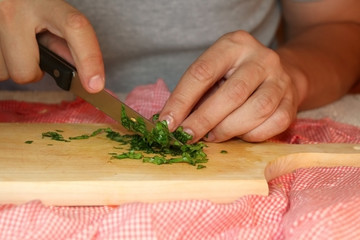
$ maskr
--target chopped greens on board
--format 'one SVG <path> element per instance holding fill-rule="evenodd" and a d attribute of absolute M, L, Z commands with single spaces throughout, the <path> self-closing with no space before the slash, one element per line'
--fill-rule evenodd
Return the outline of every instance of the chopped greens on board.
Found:
<path fill-rule="evenodd" d="M 132 119 L 127 116 L 124 107 L 122 108 L 121 123 L 127 129 L 139 133 L 132 135 L 128 134 L 124 135 L 112 130 L 111 128 L 100 128 L 90 134 L 84 134 L 66 139 L 60 134 L 61 130 L 52 131 L 42 133 L 42 138 L 46 137 L 58 141 L 69 142 L 72 140 L 77 140 L 88 139 L 91 137 L 104 133 L 108 139 L 119 143 L 122 145 L 129 145 L 129 149 L 127 151 L 120 153 L 110 153 L 112 159 L 136 159 L 141 160 L 145 163 L 152 163 L 157 165 L 179 163 L 186 163 L 194 166 L 198 169 L 206 168 L 203 164 L 208 161 L 206 153 L 202 150 L 207 146 L 202 142 L 191 144 L 186 144 L 193 137 L 182 130 L 182 126 L 172 133 L 169 130 L 166 121 L 158 121 L 158 114 L 155 114 L 152 119 L 156 123 L 155 128 L 150 131 L 146 129 L 144 121 L 142 118 Z M 178 141 L 171 143 L 171 133 Z"/>

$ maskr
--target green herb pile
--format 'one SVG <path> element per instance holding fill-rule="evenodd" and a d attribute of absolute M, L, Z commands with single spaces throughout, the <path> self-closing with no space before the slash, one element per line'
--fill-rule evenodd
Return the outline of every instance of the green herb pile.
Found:
<path fill-rule="evenodd" d="M 192 136 L 183 131 L 182 127 L 179 127 L 175 132 L 171 133 L 168 129 L 166 121 L 158 121 L 158 115 L 153 115 L 153 120 L 156 124 L 155 128 L 150 131 L 146 130 L 145 123 L 143 118 L 131 119 L 126 115 L 124 107 L 122 109 L 122 125 L 127 129 L 139 133 L 134 135 L 123 135 L 109 128 L 101 128 L 88 135 L 82 135 L 66 139 L 60 134 L 58 130 L 55 132 L 47 132 L 42 134 L 43 138 L 48 137 L 54 140 L 68 142 L 71 140 L 87 139 L 102 133 L 105 133 L 107 138 L 123 145 L 129 145 L 127 152 L 123 152 L 119 154 L 115 153 L 110 153 L 113 159 L 140 159 L 144 162 L 151 163 L 159 165 L 163 164 L 182 163 L 187 163 L 197 167 L 197 169 L 205 168 L 202 164 L 208 161 L 207 156 L 203 149 L 206 145 L 204 143 L 200 142 L 193 144 L 187 144 L 188 141 L 191 140 Z M 178 141 L 173 141 L 171 137 L 173 135 Z"/>

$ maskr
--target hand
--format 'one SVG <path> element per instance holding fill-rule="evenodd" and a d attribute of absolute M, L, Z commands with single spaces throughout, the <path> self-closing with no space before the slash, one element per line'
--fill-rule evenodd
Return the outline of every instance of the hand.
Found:
<path fill-rule="evenodd" d="M 1 0 L 0 6 L 0 82 L 10 78 L 19 84 L 23 84 L 40 80 L 43 74 L 39 67 L 39 53 L 36 36 L 39 35 L 39 41 L 50 49 L 58 54 L 76 66 L 81 80 L 86 90 L 90 92 L 99 92 L 104 86 L 104 67 L 99 45 L 94 30 L 86 17 L 73 7 L 62 0 Z"/>
<path fill-rule="evenodd" d="M 216 142 L 224 141 L 236 136 L 247 141 L 257 142 L 265 140 L 286 130 L 296 116 L 297 108 L 299 102 L 295 85 L 282 63 L 278 54 L 260 43 L 249 34 L 242 31 L 225 34 L 195 61 L 184 74 L 165 105 L 160 115 L 160 120 L 166 120 L 171 131 L 175 130 L 179 125 L 183 126 L 185 131 L 193 135 L 192 143 L 197 141 L 206 135 L 205 140 Z M 221 85 L 217 84 L 222 78 L 226 79 Z"/>

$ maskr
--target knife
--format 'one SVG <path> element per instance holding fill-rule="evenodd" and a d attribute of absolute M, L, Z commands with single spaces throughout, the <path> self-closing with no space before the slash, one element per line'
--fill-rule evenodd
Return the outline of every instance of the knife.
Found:
<path fill-rule="evenodd" d="M 124 107 L 126 115 L 133 121 L 140 117 L 144 120 L 145 126 L 148 131 L 152 131 L 155 126 L 155 124 L 115 97 L 110 94 L 105 89 L 97 93 L 88 93 L 83 87 L 80 81 L 76 68 L 59 56 L 39 43 L 40 59 L 40 68 L 54 78 L 58 86 L 64 90 L 69 91 L 80 97 L 94 106 L 121 124 L 121 115 L 122 107 Z M 170 134 L 171 139 L 170 144 L 177 140 Z"/>

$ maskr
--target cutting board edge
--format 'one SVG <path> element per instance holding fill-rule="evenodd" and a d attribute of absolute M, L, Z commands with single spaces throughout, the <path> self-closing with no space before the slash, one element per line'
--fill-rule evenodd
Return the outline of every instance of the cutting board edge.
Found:
<path fill-rule="evenodd" d="M 184 200 L 207 200 L 216 203 L 230 203 L 243 196 L 251 194 L 260 195 L 268 195 L 268 186 L 266 180 L 243 180 L 203 181 L 174 181 L 168 182 L 160 181 L 133 181 L 129 182 L 107 181 L 61 181 L 60 185 L 58 181 L 50 182 L 20 182 L 0 182 L 0 204 L 22 204 L 39 199 L 44 205 L 70 206 L 82 206 L 119 205 L 124 203 L 137 202 L 144 202 L 149 203 Z M 183 192 L 184 187 L 187 187 L 187 193 Z M 59 198 L 58 192 L 63 192 Z M 19 191 L 19 187 L 26 190 Z M 156 188 L 152 187 L 154 183 Z"/>
<path fill-rule="evenodd" d="M 321 167 L 335 167 L 339 166 L 360 167 L 360 153 L 328 153 L 306 152 L 300 153 L 295 153 L 284 155 L 272 161 L 268 162 L 264 170 L 265 179 L 269 182 L 277 177 L 290 173 L 298 169 L 304 168 Z"/>

